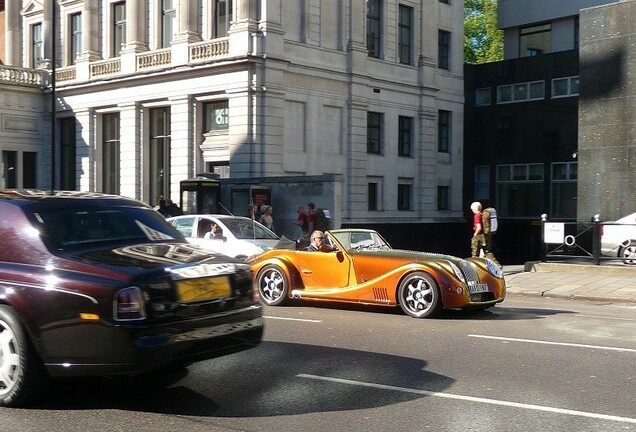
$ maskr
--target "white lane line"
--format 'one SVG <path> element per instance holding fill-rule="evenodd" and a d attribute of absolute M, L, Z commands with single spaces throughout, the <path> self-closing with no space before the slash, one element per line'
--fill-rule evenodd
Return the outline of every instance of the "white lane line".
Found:
<path fill-rule="evenodd" d="M 570 343 L 535 340 L 528 339 L 510 338 L 493 336 L 470 334 L 466 336 L 470 337 L 507 341 L 530 343 L 552 345 L 566 346 L 573 347 L 595 349 L 612 351 L 627 352 L 636 353 L 636 349 L 613 347 Z"/>
<path fill-rule="evenodd" d="M 495 405 L 561 414 L 604 420 L 636 424 L 636 418 L 624 417 L 580 411 L 539 405 L 528 404 L 469 396 L 447 393 L 436 392 L 418 389 L 387 385 L 321 376 L 306 374 L 298 374 L 297 377 L 324 381 L 342 384 L 381 389 L 422 395 L 436 397 Z"/>
<path fill-rule="evenodd" d="M 318 323 L 322 322 L 322 320 L 309 319 L 291 318 L 284 317 L 268 316 L 263 316 L 263 318 L 272 319 L 284 320 L 295 321 L 307 322 Z"/>

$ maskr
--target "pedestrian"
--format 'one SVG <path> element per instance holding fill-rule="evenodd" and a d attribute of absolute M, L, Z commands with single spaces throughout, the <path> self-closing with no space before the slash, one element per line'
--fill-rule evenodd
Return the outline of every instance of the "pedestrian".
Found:
<path fill-rule="evenodd" d="M 275 232 L 274 227 L 273 215 L 273 210 L 271 206 L 267 205 L 268 206 L 263 206 L 264 208 L 263 213 L 260 217 L 258 222 L 262 224 L 272 231 L 273 232 Z"/>
<path fill-rule="evenodd" d="M 476 257 L 480 256 L 480 252 L 484 251 L 485 240 L 483 232 L 482 213 L 482 206 L 480 202 L 473 202 L 470 207 L 473 213 L 473 234 L 471 240 L 471 256 Z"/>
<path fill-rule="evenodd" d="M 183 214 L 183 213 L 180 207 L 170 199 L 166 199 L 165 206 L 170 217 L 179 216 Z"/>
<path fill-rule="evenodd" d="M 303 204 L 298 204 L 296 208 L 297 212 L 297 219 L 295 224 L 301 228 L 301 234 L 300 238 L 302 239 L 306 238 L 308 234 L 308 230 L 307 215 L 304 210 Z"/>
<path fill-rule="evenodd" d="M 165 217 L 167 218 L 171 216 L 169 210 L 167 206 L 167 201 L 163 198 L 159 200 L 159 204 L 157 210 L 160 213 Z"/>
<path fill-rule="evenodd" d="M 313 233 L 313 232 L 316 228 L 316 218 L 315 205 L 312 201 L 307 204 L 308 209 L 307 213 L 308 233 Z"/>

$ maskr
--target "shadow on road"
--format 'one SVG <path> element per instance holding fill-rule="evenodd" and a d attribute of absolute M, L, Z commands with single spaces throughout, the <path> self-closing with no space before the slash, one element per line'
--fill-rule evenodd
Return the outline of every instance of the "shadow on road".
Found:
<path fill-rule="evenodd" d="M 418 359 L 370 352 L 279 342 L 263 342 L 257 348 L 206 362 L 198 363 L 188 368 L 136 377 L 100 378 L 87 378 L 57 381 L 45 397 L 32 405 L 28 409 L 55 410 L 80 410 L 113 409 L 191 416 L 236 417 L 261 417 L 375 408 L 421 398 L 427 395 L 359 385 L 355 382 L 393 386 L 430 391 L 443 391 L 453 384 L 454 379 L 425 370 L 426 362 Z M 351 380 L 351 383 L 336 383 L 301 375 Z"/>

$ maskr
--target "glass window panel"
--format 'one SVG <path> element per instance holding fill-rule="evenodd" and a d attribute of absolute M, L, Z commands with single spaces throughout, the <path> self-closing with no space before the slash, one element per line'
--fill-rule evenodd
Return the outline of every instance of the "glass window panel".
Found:
<path fill-rule="evenodd" d="M 498 96 L 498 101 L 501 102 L 508 102 L 512 101 L 512 86 L 501 86 L 497 88 Z"/>
<path fill-rule="evenodd" d="M 529 84 L 530 88 L 530 99 L 543 99 L 544 97 L 544 82 L 542 81 L 537 81 L 539 82 L 534 82 Z"/>
<path fill-rule="evenodd" d="M 521 84 L 516 84 L 514 87 L 514 99 L 515 101 L 527 99 L 528 97 L 528 92 L 527 85 L 528 84 L 525 83 Z"/>
<path fill-rule="evenodd" d="M 568 94 L 568 81 L 567 77 L 562 79 L 557 79 L 553 80 L 552 91 L 553 96 L 563 96 Z"/>
<path fill-rule="evenodd" d="M 543 180 L 544 176 L 543 164 L 530 164 L 529 167 L 529 180 Z"/>
<path fill-rule="evenodd" d="M 553 163 L 552 166 L 552 180 L 566 180 L 568 177 L 568 168 L 567 164 L 563 163 Z"/>
<path fill-rule="evenodd" d="M 511 174 L 511 167 L 508 165 L 499 165 L 501 166 L 497 166 L 497 180 L 500 181 L 509 181 L 512 179 Z"/>
<path fill-rule="evenodd" d="M 483 106 L 490 105 L 491 103 L 491 89 L 489 88 L 480 88 L 482 89 L 477 89 L 475 95 L 475 105 L 478 106 Z"/>
<path fill-rule="evenodd" d="M 570 81 L 570 94 L 573 95 L 578 95 L 579 93 L 579 77 L 572 77 Z"/>
<path fill-rule="evenodd" d="M 512 168 L 513 173 L 512 174 L 512 180 L 517 181 L 523 181 L 527 180 L 528 176 L 527 175 L 527 171 L 528 167 L 524 164 L 525 165 L 513 165 Z"/>

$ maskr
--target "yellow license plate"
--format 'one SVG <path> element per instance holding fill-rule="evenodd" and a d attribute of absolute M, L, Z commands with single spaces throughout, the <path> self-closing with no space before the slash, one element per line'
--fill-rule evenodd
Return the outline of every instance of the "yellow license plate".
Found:
<path fill-rule="evenodd" d="M 220 277 L 195 279 L 194 280 L 180 281 L 177 286 L 180 300 L 184 302 L 193 302 L 212 299 L 216 299 L 230 297 L 231 293 L 229 278 L 225 275 Z"/>

